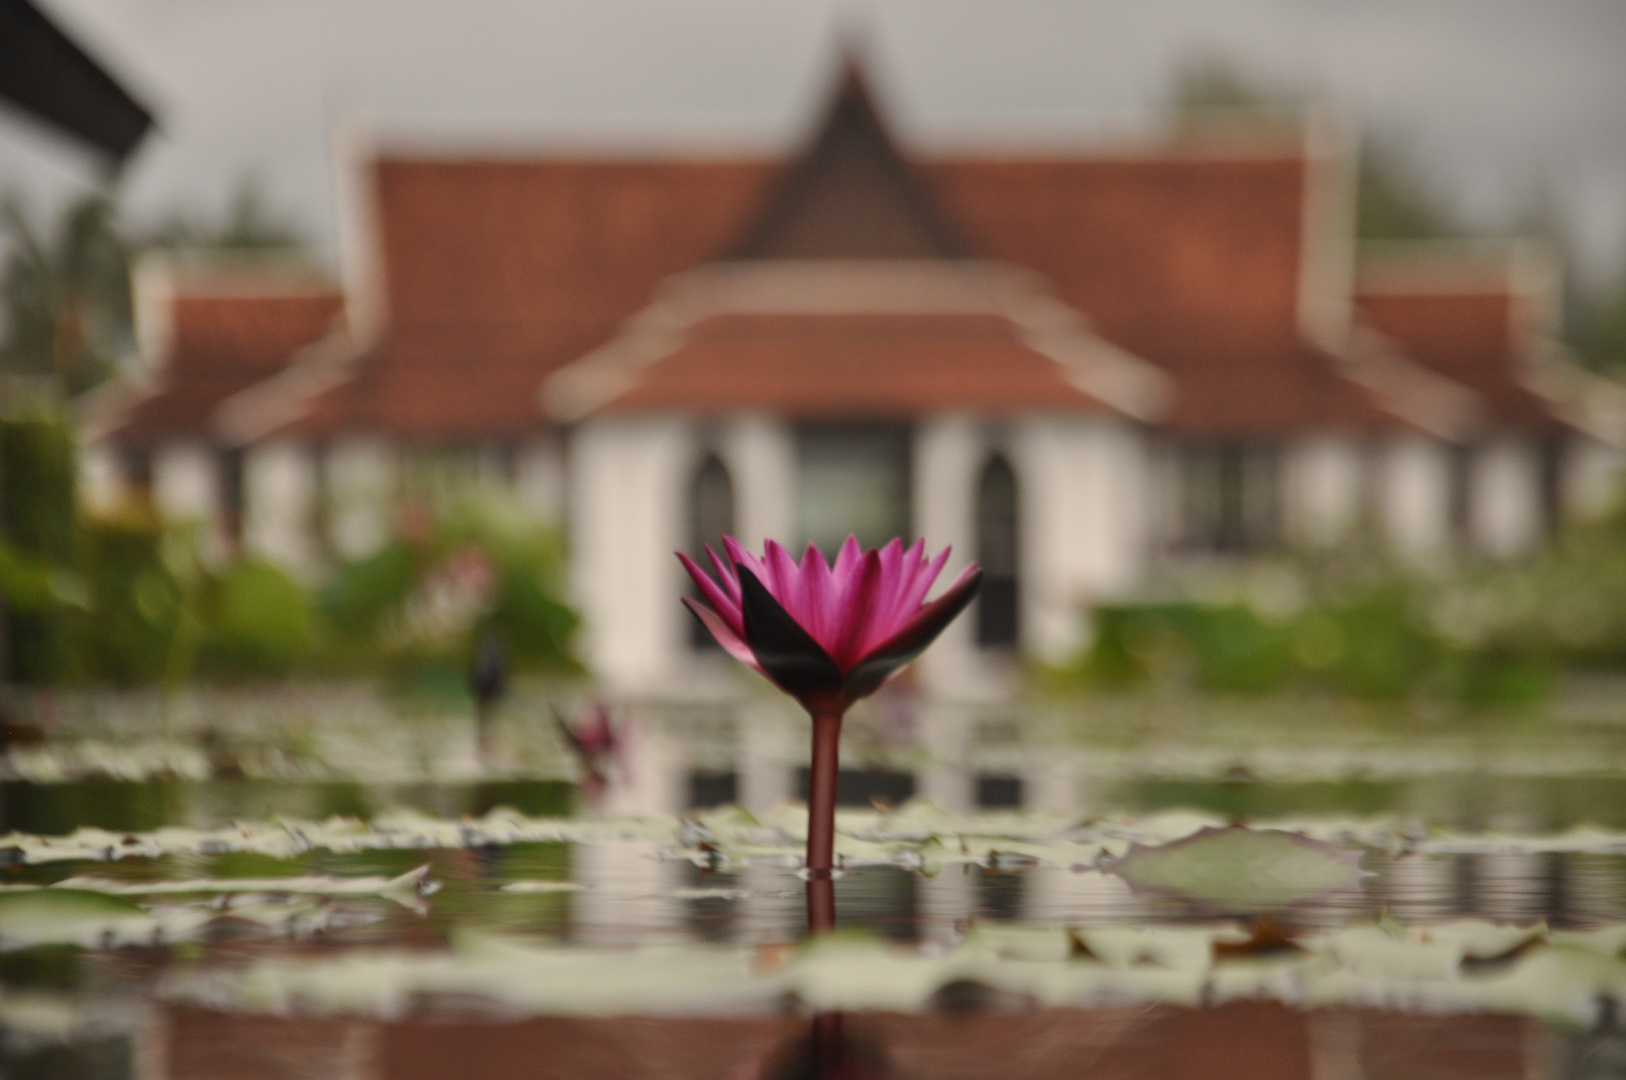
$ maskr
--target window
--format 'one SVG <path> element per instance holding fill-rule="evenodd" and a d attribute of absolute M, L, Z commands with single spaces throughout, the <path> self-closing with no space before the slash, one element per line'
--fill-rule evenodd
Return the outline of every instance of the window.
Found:
<path fill-rule="evenodd" d="M 230 547 L 235 550 L 242 543 L 245 511 L 244 452 L 240 447 L 218 451 L 221 518 L 221 526 L 224 537 Z"/>
<path fill-rule="evenodd" d="M 1456 543 L 1466 545 L 1471 542 L 1473 503 L 1472 494 L 1475 453 L 1472 447 L 1459 444 L 1450 444 L 1448 448 L 1448 523 L 1451 536 Z"/>
<path fill-rule="evenodd" d="M 689 534 L 687 546 L 691 556 L 710 570 L 703 552 L 708 545 L 721 555 L 722 537 L 735 532 L 734 496 L 732 482 L 726 467 L 716 454 L 708 454 L 702 461 L 694 475 L 689 492 Z M 714 638 L 696 621 L 692 621 L 690 641 L 698 648 L 717 648 Z M 698 592 L 691 584 L 691 594 L 698 596 Z"/>
<path fill-rule="evenodd" d="M 1230 444 L 1187 446 L 1182 453 L 1181 499 L 1182 539 L 1188 548 L 1224 553 L 1258 551 L 1277 540 L 1279 520 L 1278 459 L 1274 449 Z"/>
<path fill-rule="evenodd" d="M 867 547 L 877 547 L 896 537 L 910 537 L 910 441 L 908 428 L 894 424 L 811 425 L 798 432 L 799 463 L 798 510 L 800 540 L 815 542 L 830 557 L 850 534 Z"/>
<path fill-rule="evenodd" d="M 992 648 L 1015 647 L 1019 638 L 1018 517 L 1016 479 L 1012 468 L 1003 456 L 996 455 L 984 466 L 977 490 L 976 515 L 976 558 L 985 575 L 977 607 L 977 643 Z"/>

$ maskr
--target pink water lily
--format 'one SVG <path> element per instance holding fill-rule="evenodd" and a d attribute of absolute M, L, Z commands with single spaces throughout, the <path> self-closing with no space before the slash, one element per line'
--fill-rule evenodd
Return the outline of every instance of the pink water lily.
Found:
<path fill-rule="evenodd" d="M 928 559 L 923 540 L 906 549 L 900 539 L 864 552 L 855 537 L 848 537 L 832 566 L 814 544 L 808 544 L 799 565 L 786 549 L 770 539 L 760 561 L 730 537 L 724 540 L 727 562 L 708 547 L 705 551 L 716 572 L 715 580 L 686 555 L 678 555 L 703 595 L 705 603 L 687 597 L 684 602 L 725 650 L 772 680 L 814 714 L 845 711 L 853 702 L 875 691 L 896 671 L 919 655 L 973 598 L 982 578 L 976 565 L 967 568 L 935 602 L 924 601 L 947 561 L 949 549 Z"/>
<path fill-rule="evenodd" d="M 906 549 L 900 539 L 867 552 L 850 536 L 831 565 L 813 543 L 808 545 L 799 565 L 782 546 L 770 540 L 760 561 L 730 537 L 724 540 L 727 562 L 708 547 L 705 552 L 716 573 L 715 580 L 688 556 L 678 555 L 705 599 L 684 598 L 685 604 L 726 651 L 770 679 L 807 709 L 813 720 L 807 860 L 809 872 L 809 925 L 816 933 L 831 930 L 834 920 L 831 871 L 840 725 L 845 712 L 856 701 L 874 692 L 892 675 L 918 656 L 973 599 L 981 583 L 981 571 L 973 564 L 933 602 L 925 599 L 946 563 L 949 550 L 928 559 L 923 540 Z"/>

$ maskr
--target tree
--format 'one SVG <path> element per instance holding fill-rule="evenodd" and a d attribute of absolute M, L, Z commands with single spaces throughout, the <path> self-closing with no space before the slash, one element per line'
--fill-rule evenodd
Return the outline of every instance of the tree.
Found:
<path fill-rule="evenodd" d="M 1462 236 L 1464 228 L 1397 144 L 1365 135 L 1360 149 L 1356 196 L 1357 240 L 1414 240 Z M 1187 126 L 1211 121 L 1221 116 L 1244 117 L 1258 124 L 1297 130 L 1311 95 L 1297 88 L 1266 85 L 1243 74 L 1226 59 L 1201 55 L 1176 68 L 1168 108 L 1175 123 Z"/>
<path fill-rule="evenodd" d="M 117 228 L 115 206 L 109 197 L 100 193 L 85 196 L 65 208 L 52 235 L 44 236 L 35 229 L 18 203 L 10 201 L 3 210 L 3 224 L 10 248 L 0 283 L 0 302 L 4 309 L 5 340 L 0 347 L 0 370 L 10 374 L 47 376 L 71 396 L 94 386 L 111 374 L 130 346 L 131 299 L 127 248 Z"/>
<path fill-rule="evenodd" d="M 219 226 L 176 214 L 153 235 L 150 242 L 154 247 L 184 250 L 204 250 L 227 253 L 255 254 L 276 251 L 298 251 L 306 246 L 306 241 L 299 227 L 268 209 L 260 184 L 247 176 L 240 185 L 225 221 Z"/>

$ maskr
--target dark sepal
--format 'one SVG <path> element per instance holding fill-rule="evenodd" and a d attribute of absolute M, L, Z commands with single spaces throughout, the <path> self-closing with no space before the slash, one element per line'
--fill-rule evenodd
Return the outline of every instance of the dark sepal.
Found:
<path fill-rule="evenodd" d="M 845 692 L 849 700 L 856 700 L 874 692 L 894 671 L 918 657 L 953 619 L 969 605 L 979 591 L 983 576 L 979 569 L 935 601 L 925 607 L 901 630 L 865 657 L 847 674 Z"/>
<path fill-rule="evenodd" d="M 780 687 L 812 711 L 843 707 L 843 679 L 840 669 L 829 655 L 783 607 L 748 568 L 741 565 L 738 569 L 742 593 L 742 611 L 746 643 L 766 674 Z"/>

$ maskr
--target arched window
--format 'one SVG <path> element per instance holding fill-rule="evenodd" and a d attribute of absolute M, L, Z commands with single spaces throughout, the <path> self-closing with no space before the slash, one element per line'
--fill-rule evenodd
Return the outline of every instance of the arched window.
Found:
<path fill-rule="evenodd" d="M 1018 498 L 1015 474 L 1005 457 L 995 454 L 984 467 L 977 488 L 976 517 L 977 560 L 984 574 L 977 615 L 977 643 L 985 647 L 1015 647 L 1019 638 Z"/>
<path fill-rule="evenodd" d="M 709 568 L 704 556 L 704 548 L 709 545 L 721 555 L 721 537 L 735 532 L 735 519 L 733 486 L 727 468 L 716 454 L 708 454 L 702 461 L 694 475 L 689 492 L 689 524 L 688 549 L 692 557 Z M 715 641 L 696 620 L 692 623 L 691 642 L 700 648 L 715 648 Z"/>

